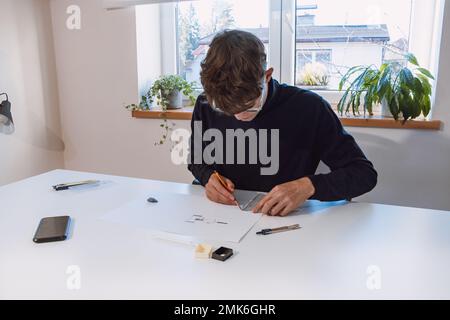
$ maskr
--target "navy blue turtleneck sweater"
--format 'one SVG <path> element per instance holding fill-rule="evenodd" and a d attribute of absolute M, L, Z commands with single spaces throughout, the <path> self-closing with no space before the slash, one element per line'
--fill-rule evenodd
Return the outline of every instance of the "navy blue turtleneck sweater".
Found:
<path fill-rule="evenodd" d="M 254 120 L 247 123 L 213 110 L 203 94 L 198 97 L 193 114 L 191 128 L 194 132 L 194 121 L 201 121 L 203 133 L 210 128 L 219 129 L 225 139 L 227 129 L 257 129 L 265 129 L 269 132 L 273 129 L 279 129 L 279 171 L 273 175 L 261 175 L 261 168 L 269 166 L 258 159 L 256 164 L 238 164 L 236 160 L 232 163 L 215 163 L 194 161 L 194 149 L 198 141 L 191 136 L 189 169 L 197 180 L 204 186 L 214 170 L 233 181 L 237 189 L 263 191 L 267 192 L 277 185 L 307 176 L 310 178 L 315 188 L 315 194 L 310 198 L 325 201 L 331 201 L 354 198 L 372 190 L 377 182 L 377 173 L 352 136 L 345 131 L 335 113 L 324 99 L 315 93 L 292 86 L 280 84 L 273 78 L 269 84 L 268 97 L 263 107 Z M 320 160 L 329 167 L 331 172 L 326 174 L 315 174 Z M 204 139 L 201 147 L 197 145 L 197 150 L 203 150 L 210 142 L 205 142 Z M 245 147 L 248 161 L 249 144 L 247 140 Z M 227 151 L 225 145 L 223 151 L 225 160 Z"/>

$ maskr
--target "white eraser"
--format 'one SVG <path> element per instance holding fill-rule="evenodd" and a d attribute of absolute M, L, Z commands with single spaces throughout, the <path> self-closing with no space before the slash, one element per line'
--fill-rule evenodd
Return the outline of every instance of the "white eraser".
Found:
<path fill-rule="evenodd" d="M 208 244 L 197 244 L 195 248 L 195 256 L 196 258 L 205 259 L 209 259 L 211 256 L 212 250 L 212 246 Z"/>

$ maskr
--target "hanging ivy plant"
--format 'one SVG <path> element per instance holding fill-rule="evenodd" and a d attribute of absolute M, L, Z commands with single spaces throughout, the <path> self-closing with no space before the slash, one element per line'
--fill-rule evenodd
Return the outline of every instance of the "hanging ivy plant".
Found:
<path fill-rule="evenodd" d="M 178 75 L 168 75 L 166 76 L 162 76 L 154 82 L 147 92 L 147 94 L 142 96 L 139 104 L 131 104 L 124 107 L 127 109 L 133 111 L 137 110 L 142 111 L 149 111 L 152 107 L 153 102 L 156 102 L 161 107 L 163 124 L 162 122 L 159 126 L 163 129 L 163 133 L 159 141 L 154 144 L 157 145 L 163 145 L 167 140 L 176 123 L 173 122 L 169 123 L 165 113 L 170 107 L 170 96 L 180 91 L 184 96 L 188 97 L 192 105 L 195 104 L 196 97 L 194 95 L 194 88 L 195 84 L 194 82 L 190 83 Z"/>

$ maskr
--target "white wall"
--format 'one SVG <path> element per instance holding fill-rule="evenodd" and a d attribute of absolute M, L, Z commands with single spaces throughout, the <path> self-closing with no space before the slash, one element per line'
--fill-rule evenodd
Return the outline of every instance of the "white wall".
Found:
<path fill-rule="evenodd" d="M 190 181 L 190 175 L 184 167 L 171 165 L 169 146 L 157 147 L 153 145 L 161 135 L 160 121 L 133 119 L 128 111 L 124 110 L 124 105 L 137 102 L 139 89 L 138 85 L 137 66 L 136 20 L 134 8 L 119 10 L 107 11 L 102 8 L 102 1 L 84 0 L 51 0 L 51 4 L 59 89 L 63 135 L 66 146 L 65 157 L 65 167 L 69 169 L 177 181 Z M 158 20 L 154 19 L 140 25 L 141 29 L 148 27 L 148 40 L 152 45 L 145 50 L 149 53 L 148 60 L 155 63 L 145 63 L 140 56 L 139 65 L 151 68 L 149 72 L 140 72 L 141 80 L 145 81 L 152 69 L 158 73 L 161 56 L 157 53 L 160 45 Z M 75 4 L 81 7 L 81 30 L 66 29 L 67 7 Z M 180 121 L 179 126 L 188 127 L 187 121 Z"/>
<path fill-rule="evenodd" d="M 330 49 L 332 49 L 332 61 L 334 65 L 341 66 L 368 65 L 374 64 L 381 67 L 383 55 L 383 48 L 380 44 L 368 43 L 348 42 L 350 43 L 334 43 L 330 45 Z M 337 68 L 340 70 L 334 70 L 329 85 L 330 88 L 337 89 L 342 76 L 345 72 L 344 68 Z M 328 48 L 327 43 L 322 47 Z"/>
<path fill-rule="evenodd" d="M 382 64 L 383 52 L 383 48 L 381 44 L 372 43 L 350 42 L 346 43 L 342 42 L 340 43 L 329 43 L 320 44 L 320 49 L 332 49 L 332 60 L 334 64 L 347 66 L 356 65 L 367 65 L 374 64 L 379 66 Z"/>
<path fill-rule="evenodd" d="M 61 132 L 59 120 L 58 97 L 49 0 L 0 0 L 0 92 L 7 92 L 12 105 L 12 110 L 16 131 L 13 135 L 7 136 L 0 133 L 0 185 L 4 184 L 64 166 L 63 154 L 64 144 L 61 138 Z"/>
<path fill-rule="evenodd" d="M 101 1 L 83 0 L 51 0 L 56 52 L 63 134 L 66 143 L 65 162 L 67 169 L 83 170 L 183 182 L 190 182 L 192 178 L 185 167 L 173 165 L 170 160 L 169 146 L 157 147 L 153 145 L 160 135 L 159 120 L 135 120 L 122 108 L 123 104 L 137 101 L 138 84 L 137 80 L 136 33 L 135 12 L 133 8 L 108 12 L 101 8 Z M 379 183 L 375 190 L 357 200 L 450 210 L 450 130 L 446 127 L 441 131 L 403 130 L 359 128 L 348 128 L 379 171 Z M 447 6 L 440 61 L 439 83 L 434 114 L 448 125 L 450 121 L 450 91 L 446 87 L 450 80 L 450 6 Z M 65 28 L 66 7 L 71 4 L 79 4 L 82 11 L 82 31 L 70 31 Z M 177 127 L 189 128 L 189 121 L 176 121 Z M 149 39 L 158 51 L 159 37 Z"/>

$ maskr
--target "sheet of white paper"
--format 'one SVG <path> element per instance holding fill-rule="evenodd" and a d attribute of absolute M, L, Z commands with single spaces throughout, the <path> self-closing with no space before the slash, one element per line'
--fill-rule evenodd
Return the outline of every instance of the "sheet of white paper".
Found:
<path fill-rule="evenodd" d="M 214 203 L 202 196 L 189 195 L 174 193 L 168 193 L 154 192 L 150 195 L 157 199 L 159 203 L 148 203 L 145 196 L 139 197 L 116 209 L 101 217 L 101 219 L 114 222 L 142 228 L 147 228 L 159 234 L 164 233 L 180 235 L 194 238 L 200 240 L 215 240 L 222 241 L 239 242 L 261 217 L 261 215 L 242 211 L 236 206 L 230 206 Z"/>

